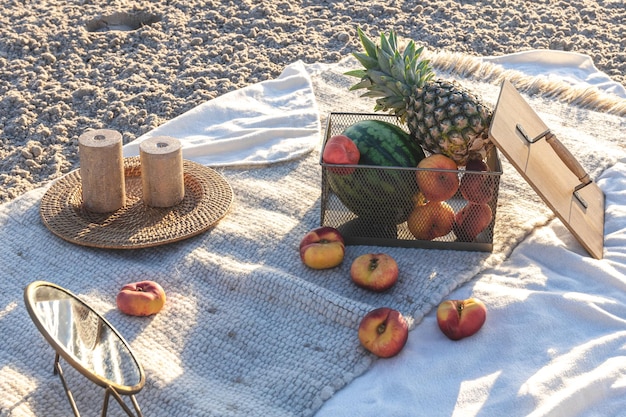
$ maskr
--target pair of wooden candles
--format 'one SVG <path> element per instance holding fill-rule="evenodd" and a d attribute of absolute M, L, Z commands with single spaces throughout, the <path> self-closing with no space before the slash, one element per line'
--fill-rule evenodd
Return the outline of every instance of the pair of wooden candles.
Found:
<path fill-rule="evenodd" d="M 122 135 L 114 130 L 100 129 L 86 132 L 79 137 L 79 154 L 83 204 L 86 209 L 99 213 L 113 212 L 123 207 L 126 203 L 126 193 L 124 159 L 122 153 Z M 166 136 L 160 136 L 147 139 L 140 143 L 140 157 L 142 188 L 142 199 L 145 204 L 152 207 L 171 207 L 181 202 L 184 197 L 184 175 L 181 143 L 178 139 Z"/>

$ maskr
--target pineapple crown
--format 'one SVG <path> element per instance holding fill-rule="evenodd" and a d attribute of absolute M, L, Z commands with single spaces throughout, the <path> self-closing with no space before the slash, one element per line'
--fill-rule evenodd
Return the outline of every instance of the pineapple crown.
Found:
<path fill-rule="evenodd" d="M 422 87 L 435 75 L 427 60 L 420 59 L 424 47 L 416 48 L 415 43 L 411 40 L 400 54 L 395 33 L 392 29 L 387 36 L 382 32 L 380 36 L 380 45 L 377 45 L 365 35 L 361 28 L 356 28 L 360 39 L 365 51 L 352 54 L 365 68 L 344 73 L 350 76 L 358 77 L 362 80 L 351 87 L 351 91 L 362 89 L 368 89 L 362 96 L 376 99 L 375 110 L 387 111 L 391 110 L 403 120 L 406 113 L 406 104 L 415 89 Z"/>

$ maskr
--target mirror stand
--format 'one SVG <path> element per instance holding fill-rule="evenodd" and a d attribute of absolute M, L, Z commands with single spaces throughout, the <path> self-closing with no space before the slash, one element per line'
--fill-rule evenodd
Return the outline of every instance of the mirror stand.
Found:
<path fill-rule="evenodd" d="M 42 281 L 35 281 L 27 286 L 24 292 L 25 305 L 31 318 L 40 332 L 55 351 L 54 374 L 59 375 L 75 417 L 81 417 L 72 393 L 68 385 L 60 363 L 61 358 L 85 377 L 105 390 L 101 416 L 106 417 L 109 405 L 110 397 L 114 398 L 129 417 L 144 417 L 134 395 L 144 387 L 145 375 L 143 369 L 132 352 L 128 344 L 111 324 L 88 305 L 69 291 L 57 285 Z M 129 396 L 136 413 L 127 405 L 122 396 Z"/>
<path fill-rule="evenodd" d="M 123 401 L 122 397 L 112 386 L 108 386 L 105 390 L 104 399 L 101 417 L 107 416 L 109 399 L 112 395 L 129 417 L 144 417 L 140 409 L 138 402 L 133 394 L 129 395 L 131 401 L 135 410 L 136 414 L 134 414 L 128 405 Z M 68 385 L 61 367 L 59 354 L 55 353 L 54 369 L 53 373 L 59 376 L 67 396 L 69 402 L 72 408 L 75 417 L 80 417 L 80 415 L 72 393 Z"/>

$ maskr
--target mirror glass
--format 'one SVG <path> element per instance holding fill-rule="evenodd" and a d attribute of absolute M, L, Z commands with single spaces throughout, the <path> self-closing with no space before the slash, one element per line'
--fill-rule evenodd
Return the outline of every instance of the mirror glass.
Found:
<path fill-rule="evenodd" d="M 127 346 L 105 321 L 88 306 L 73 296 L 55 287 L 42 285 L 35 288 L 31 301 L 31 307 L 37 318 L 50 337 L 87 371 L 105 380 L 121 386 L 132 387 L 140 383 L 141 377 L 141 370 L 136 360 Z"/>

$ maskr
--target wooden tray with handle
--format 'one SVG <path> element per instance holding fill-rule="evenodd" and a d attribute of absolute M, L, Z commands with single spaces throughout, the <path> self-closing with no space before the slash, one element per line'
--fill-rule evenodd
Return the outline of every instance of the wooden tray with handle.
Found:
<path fill-rule="evenodd" d="M 603 255 L 604 217 L 604 195 L 602 191 L 576 159 L 550 130 L 509 81 L 505 80 L 502 84 L 500 93 L 491 124 L 489 134 L 492 141 L 590 254 L 597 259 L 601 259 Z"/>

